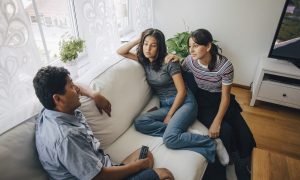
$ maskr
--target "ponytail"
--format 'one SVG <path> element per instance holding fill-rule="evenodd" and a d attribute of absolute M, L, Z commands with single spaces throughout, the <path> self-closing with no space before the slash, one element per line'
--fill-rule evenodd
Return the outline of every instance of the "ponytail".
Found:
<path fill-rule="evenodd" d="M 212 42 L 211 41 L 211 46 L 210 53 L 212 58 L 209 64 L 208 63 L 208 68 L 211 72 L 213 70 L 216 64 L 218 56 L 221 59 L 226 58 L 220 53 L 218 52 L 221 51 L 222 53 L 222 49 L 217 45 Z"/>

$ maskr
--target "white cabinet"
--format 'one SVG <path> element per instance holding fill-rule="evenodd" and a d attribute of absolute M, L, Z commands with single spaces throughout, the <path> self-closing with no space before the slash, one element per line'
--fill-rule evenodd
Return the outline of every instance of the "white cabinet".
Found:
<path fill-rule="evenodd" d="M 253 83 L 252 90 L 252 98 L 249 106 L 254 106 L 256 100 L 260 100 L 278 104 L 291 107 L 300 109 L 300 69 L 291 63 L 286 61 L 282 61 L 268 58 L 263 58 L 258 65 L 256 75 Z"/>

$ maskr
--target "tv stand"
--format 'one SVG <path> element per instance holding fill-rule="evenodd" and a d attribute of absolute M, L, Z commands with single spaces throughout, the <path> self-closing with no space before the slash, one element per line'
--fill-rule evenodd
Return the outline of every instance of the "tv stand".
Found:
<path fill-rule="evenodd" d="M 300 63 L 298 61 L 297 63 L 293 63 L 300 71 Z"/>
<path fill-rule="evenodd" d="M 259 63 L 256 73 L 252 88 L 252 98 L 250 102 L 250 106 L 254 106 L 256 100 L 259 100 L 273 103 L 281 105 L 295 108 L 300 109 L 300 70 L 293 64 L 287 61 L 284 61 L 263 57 Z"/>

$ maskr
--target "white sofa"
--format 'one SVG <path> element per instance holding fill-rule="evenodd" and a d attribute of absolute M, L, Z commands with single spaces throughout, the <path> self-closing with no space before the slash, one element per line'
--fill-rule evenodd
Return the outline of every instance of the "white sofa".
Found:
<path fill-rule="evenodd" d="M 171 170 L 174 175 L 176 180 L 197 180 L 201 179 L 207 166 L 207 161 L 203 156 L 194 152 L 186 150 L 172 150 L 167 148 L 163 143 L 162 138 L 148 136 L 137 132 L 132 124 L 134 118 L 140 113 L 146 112 L 155 106 L 159 106 L 158 98 L 152 96 L 151 89 L 147 84 L 144 71 L 139 63 L 126 59 L 123 59 L 93 79 L 90 85 L 93 89 L 100 91 L 112 104 L 112 116 L 108 117 L 105 113 L 101 115 L 95 106 L 94 102 L 88 98 L 81 98 L 82 104 L 81 109 L 85 115 L 95 135 L 101 142 L 101 146 L 111 157 L 114 162 L 120 162 L 129 154 L 143 145 L 149 146 L 155 160 L 155 167 L 165 167 Z M 35 128 L 35 119 L 34 117 L 8 131 L 0 136 L 0 179 L 4 180 L 25 179 L 36 180 L 47 179 L 47 176 L 40 164 L 35 146 L 34 136 Z M 207 133 L 207 129 L 196 120 L 189 130 L 203 134 Z"/>

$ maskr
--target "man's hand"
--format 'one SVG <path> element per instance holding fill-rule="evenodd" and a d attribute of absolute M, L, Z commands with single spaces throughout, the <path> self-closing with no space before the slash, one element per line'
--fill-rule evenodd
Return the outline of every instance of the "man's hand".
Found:
<path fill-rule="evenodd" d="M 101 114 L 103 114 L 103 111 L 105 111 L 110 118 L 111 116 L 111 105 L 109 101 L 103 96 L 99 93 L 94 93 L 92 98 L 95 102 L 98 109 Z"/>
<path fill-rule="evenodd" d="M 138 149 L 131 154 L 122 161 L 123 164 L 128 164 L 139 160 L 139 156 L 141 149 L 140 147 L 139 149 Z M 146 159 L 148 160 L 140 162 L 142 163 L 144 162 L 145 164 L 146 162 L 145 167 L 149 168 L 153 168 L 154 162 L 153 153 L 152 155 L 151 151 L 148 151 L 147 157 Z M 148 166 L 147 164 L 148 161 Z"/>
<path fill-rule="evenodd" d="M 149 159 L 149 168 L 153 168 L 154 164 L 154 158 L 152 153 L 150 152 L 152 151 L 148 151 L 147 159 Z"/>
<path fill-rule="evenodd" d="M 170 62 L 176 62 L 180 60 L 180 58 L 176 55 L 172 54 L 168 54 L 165 58 L 164 62 L 167 64 Z"/>
<path fill-rule="evenodd" d="M 154 168 L 153 170 L 156 172 L 160 179 L 161 180 L 174 180 L 174 176 L 173 175 L 168 169 L 164 168 Z"/>

